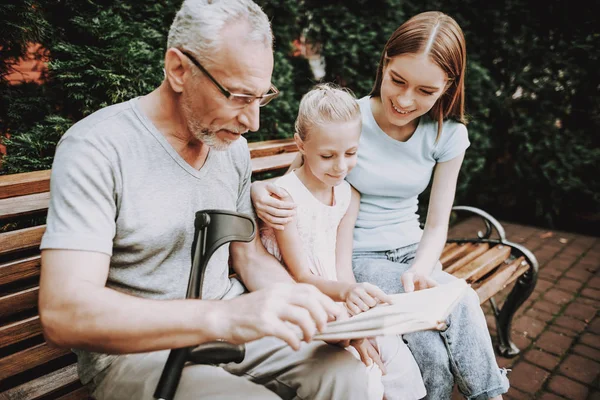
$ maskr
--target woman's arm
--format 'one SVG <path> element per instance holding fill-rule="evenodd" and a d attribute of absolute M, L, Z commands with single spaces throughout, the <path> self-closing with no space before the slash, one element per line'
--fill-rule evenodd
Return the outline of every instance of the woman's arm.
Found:
<path fill-rule="evenodd" d="M 436 165 L 426 222 L 423 235 L 418 247 L 414 263 L 407 272 L 422 276 L 429 276 L 437 263 L 443 250 L 447 237 L 449 219 L 455 195 L 458 176 L 464 157 L 464 152 L 458 156 L 448 161 L 439 163 Z M 404 287 L 409 292 L 409 288 Z"/>

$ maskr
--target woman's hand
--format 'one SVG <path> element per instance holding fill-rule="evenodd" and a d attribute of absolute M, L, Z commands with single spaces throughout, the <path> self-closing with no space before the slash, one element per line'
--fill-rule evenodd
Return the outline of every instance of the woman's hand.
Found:
<path fill-rule="evenodd" d="M 268 183 L 257 181 L 251 185 L 251 197 L 258 217 L 268 226 L 277 230 L 284 230 L 286 224 L 293 220 L 296 214 L 296 205 L 287 192 L 272 183 Z"/>
<path fill-rule="evenodd" d="M 416 290 L 421 290 L 431 288 L 438 286 L 437 282 L 427 275 L 416 271 L 411 268 L 402 274 L 401 279 L 404 289 L 406 293 L 412 292 Z"/>
<path fill-rule="evenodd" d="M 362 361 L 366 366 L 371 366 L 374 362 L 381 370 L 384 376 L 386 372 L 383 361 L 382 361 L 374 339 L 368 338 L 366 339 L 355 339 L 350 342 L 350 346 L 354 347 L 357 351 Z"/>
<path fill-rule="evenodd" d="M 375 306 L 380 302 L 392 304 L 391 297 L 383 292 L 379 287 L 369 283 L 355 283 L 353 284 L 349 284 L 342 297 L 344 299 L 346 307 L 349 311 L 351 315 L 356 315 L 364 311 L 366 311 Z"/>

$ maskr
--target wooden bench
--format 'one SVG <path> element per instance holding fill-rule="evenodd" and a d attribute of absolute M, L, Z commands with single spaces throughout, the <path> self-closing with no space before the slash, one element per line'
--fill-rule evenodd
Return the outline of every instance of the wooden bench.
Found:
<path fill-rule="evenodd" d="M 29 173 L 0 176 L 0 226 L 6 229 L 0 236 L 0 399 L 85 399 L 89 397 L 87 389 L 82 386 L 77 376 L 75 355 L 67 349 L 57 349 L 46 344 L 43 337 L 37 309 L 40 262 L 39 244 L 45 229 L 44 221 L 49 201 L 49 188 L 50 170 Z M 472 283 L 482 302 L 490 299 L 497 318 L 499 352 L 504 356 L 515 356 L 519 351 L 510 340 L 511 319 L 516 310 L 532 292 L 537 278 L 537 260 L 527 249 L 507 241 L 501 226 L 497 221 L 483 211 L 467 207 L 455 207 L 455 211 L 475 214 L 484 221 L 486 232 L 480 232 L 473 238 L 449 240 L 443 252 L 441 260 L 445 270 Z M 258 176 L 282 174 L 296 156 L 297 148 L 291 139 L 250 143 L 253 173 Z M 492 296 L 516 280 L 515 285 L 500 310 L 493 301 Z M 494 229 L 498 235 L 494 240 L 491 235 Z"/>

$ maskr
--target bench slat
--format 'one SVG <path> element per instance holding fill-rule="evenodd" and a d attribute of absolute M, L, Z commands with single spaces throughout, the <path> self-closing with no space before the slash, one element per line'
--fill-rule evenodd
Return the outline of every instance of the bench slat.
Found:
<path fill-rule="evenodd" d="M 31 257 L 2 264 L 0 264 L 0 286 L 20 280 L 39 276 L 40 272 L 41 258 L 40 254 Z"/>
<path fill-rule="evenodd" d="M 44 232 L 47 226 L 43 225 L 4 233 L 0 233 L 0 255 L 20 250 L 24 250 L 39 247 Z"/>
<path fill-rule="evenodd" d="M 0 199 L 26 195 L 37 193 L 48 192 L 50 187 L 50 178 L 51 170 L 42 170 L 44 171 L 27 172 L 29 173 L 12 174 L 0 176 Z"/>
<path fill-rule="evenodd" d="M 46 343 L 43 343 L 0 359 L 0 380 L 8 378 L 66 355 L 71 354 L 70 350 L 48 346 Z"/>
<path fill-rule="evenodd" d="M 446 254 L 450 251 L 458 246 L 458 244 L 456 243 L 446 243 L 444 247 L 442 252 L 441 257 L 445 254 Z"/>
<path fill-rule="evenodd" d="M 0 318 L 5 318 L 20 312 L 37 307 L 39 288 L 35 287 L 25 290 L 0 297 Z"/>
<path fill-rule="evenodd" d="M 489 244 L 485 243 L 474 244 L 474 249 L 468 254 L 464 257 L 456 261 L 448 266 L 444 266 L 444 271 L 450 274 L 452 274 L 457 270 L 461 268 L 468 263 L 472 261 L 484 253 L 489 249 Z"/>
<path fill-rule="evenodd" d="M 293 138 L 288 139 L 281 139 L 271 140 L 260 142 L 248 143 L 248 147 L 250 151 L 251 158 L 256 158 L 261 157 L 288 152 L 297 152 L 298 149 Z"/>
<path fill-rule="evenodd" d="M 524 259 L 522 256 L 508 264 L 501 265 L 495 273 L 480 283 L 475 289 L 480 299 L 480 303 L 483 303 L 488 300 L 494 295 L 507 286 L 510 278 Z"/>
<path fill-rule="evenodd" d="M 0 394 L 0 400 L 19 400 L 26 399 L 35 400 L 53 393 L 67 386 L 77 383 L 79 380 L 77 373 L 77 367 L 75 363 L 67 366 L 43 376 L 10 389 Z M 82 399 L 88 398 L 86 397 L 79 397 Z"/>
<path fill-rule="evenodd" d="M 461 244 L 451 249 L 443 254 L 440 258 L 440 262 L 444 265 L 459 259 L 469 252 L 472 248 L 472 245 L 468 243 L 464 244 Z"/>
<path fill-rule="evenodd" d="M 289 167 L 295 158 L 298 152 L 289 152 L 264 157 L 256 158 L 251 160 L 252 164 L 252 172 L 257 173 L 275 170 L 283 168 Z"/>
<path fill-rule="evenodd" d="M 452 274 L 456 277 L 465 279 L 469 282 L 473 282 L 486 274 L 496 267 L 510 256 L 510 246 L 497 245 L 485 253 Z"/>
<path fill-rule="evenodd" d="M 38 315 L 30 318 L 7 325 L 0 328 L 0 348 L 34 337 L 42 333 L 42 329 Z"/>
<path fill-rule="evenodd" d="M 90 399 L 90 395 L 89 390 L 87 387 L 79 387 L 78 389 L 74 391 L 64 395 L 57 399 L 58 400 L 83 400 Z"/>
<path fill-rule="evenodd" d="M 0 199 L 0 219 L 15 218 L 13 217 L 23 216 L 37 212 L 44 211 L 48 209 L 50 198 L 50 192 L 45 192 L 43 193 L 39 193 L 9 198 Z"/>

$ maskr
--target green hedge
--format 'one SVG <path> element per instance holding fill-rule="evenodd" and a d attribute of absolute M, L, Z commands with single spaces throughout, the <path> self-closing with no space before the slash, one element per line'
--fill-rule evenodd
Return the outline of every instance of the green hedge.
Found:
<path fill-rule="evenodd" d="M 276 38 L 274 82 L 283 92 L 282 97 L 263 110 L 261 131 L 248 137 L 251 141 L 290 136 L 299 98 L 314 82 L 306 60 L 292 56 L 292 41 L 302 33 L 310 40 L 321 43 L 326 60 L 327 75 L 324 79 L 348 86 L 359 96 L 365 96 L 370 89 L 381 50 L 390 33 L 410 16 L 422 11 L 437 9 L 454 16 L 464 29 L 468 46 L 467 102 L 471 147 L 467 153 L 457 193 L 457 202 L 472 204 L 487 209 L 500 218 L 598 234 L 600 211 L 599 148 L 600 100 L 600 38 L 593 13 L 583 11 L 564 0 L 558 0 L 539 9 L 519 0 L 486 4 L 485 10 L 474 0 L 426 0 L 419 2 L 392 0 L 301 1 L 293 0 L 274 1 L 260 0 L 260 4 L 272 19 Z M 162 62 L 167 31 L 180 1 L 122 3 L 112 0 L 40 0 L 0 6 L 0 130 L 10 133 L 10 140 L 4 140 L 8 153 L 3 159 L 0 174 L 50 168 L 56 141 L 72 123 L 101 107 L 147 93 L 162 80 Z M 22 54 L 28 41 L 40 42 L 51 52 L 48 81 L 43 87 L 31 84 L 8 86 L 3 78 L 15 56 Z"/>

